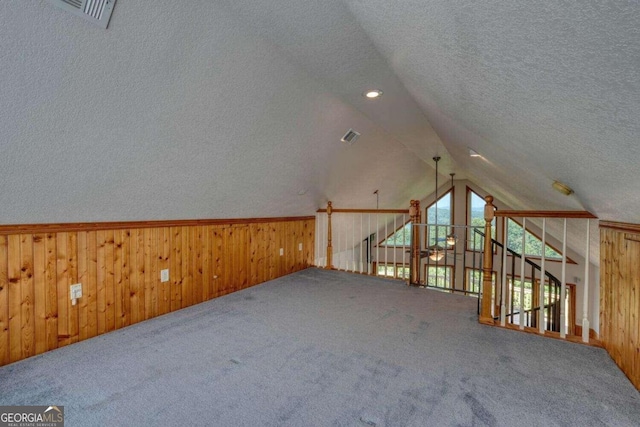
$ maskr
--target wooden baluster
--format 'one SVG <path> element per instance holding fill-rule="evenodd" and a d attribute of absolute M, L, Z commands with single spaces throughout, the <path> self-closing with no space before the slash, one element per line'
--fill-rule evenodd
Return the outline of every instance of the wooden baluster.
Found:
<path fill-rule="evenodd" d="M 411 241 L 411 255 L 412 253 L 411 262 L 411 275 L 410 282 L 418 285 L 420 276 L 420 234 L 419 226 L 415 226 L 420 222 L 420 204 L 419 200 L 411 200 L 409 212 L 412 226 Z"/>
<path fill-rule="evenodd" d="M 539 301 L 538 324 L 538 330 L 539 334 L 544 335 L 545 331 L 544 322 L 544 297 L 546 277 L 546 269 L 545 265 L 546 261 L 546 218 L 543 218 L 542 227 L 542 237 L 541 242 L 542 249 L 540 269 L 541 267 L 541 273 L 540 284 L 538 289 L 538 293 L 537 300 Z"/>
<path fill-rule="evenodd" d="M 522 228 L 523 232 L 522 237 L 522 245 L 521 262 L 520 283 L 519 306 L 520 306 L 519 313 L 519 329 L 524 331 L 524 299 L 525 277 L 526 255 L 526 217 L 523 217 L 522 222 Z"/>
<path fill-rule="evenodd" d="M 588 343 L 589 341 L 589 337 L 590 327 L 588 318 L 589 300 L 589 274 L 590 252 L 590 220 L 587 218 L 586 240 L 585 257 L 585 267 L 583 291 L 583 308 L 582 331 L 582 338 L 583 342 Z"/>
<path fill-rule="evenodd" d="M 507 245 L 508 241 L 508 222 L 507 218 L 503 218 L 503 239 L 502 262 L 501 294 L 500 322 L 500 325 L 504 327 L 506 324 L 507 286 L 507 261 L 508 249 Z"/>
<path fill-rule="evenodd" d="M 332 260 L 333 251 L 332 244 L 332 224 L 331 220 L 332 210 L 332 203 L 333 202 L 329 201 L 327 207 L 327 219 L 328 217 L 327 224 L 327 255 L 326 253 L 327 258 L 326 269 L 333 269 Z"/>
<path fill-rule="evenodd" d="M 566 288 L 566 261 L 567 257 L 566 253 L 567 233 L 567 219 L 565 218 L 563 222 L 563 234 L 562 257 L 561 283 L 560 294 L 560 303 L 559 307 L 560 319 L 559 326 L 560 324 L 560 338 L 566 338 L 566 323 L 565 314 L 566 306 L 565 308 Z"/>
<path fill-rule="evenodd" d="M 495 215 L 495 207 L 492 203 L 494 199 L 491 195 L 485 197 L 486 204 L 484 212 L 485 226 L 484 250 L 483 261 L 483 275 L 482 304 L 479 322 L 489 324 L 494 324 L 492 314 L 492 278 L 493 260 L 491 224 Z"/>

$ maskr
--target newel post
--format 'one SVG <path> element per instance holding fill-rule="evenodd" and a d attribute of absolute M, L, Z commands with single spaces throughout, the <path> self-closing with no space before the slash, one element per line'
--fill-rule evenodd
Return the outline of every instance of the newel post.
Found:
<path fill-rule="evenodd" d="M 484 232 L 483 267 L 482 302 L 479 322 L 494 324 L 492 313 L 492 281 L 493 259 L 492 241 L 491 224 L 495 215 L 495 207 L 492 203 L 494 199 L 491 195 L 485 197 L 486 204 L 484 212 L 485 226 Z"/>
<path fill-rule="evenodd" d="M 420 208 L 420 200 L 411 200 L 409 212 L 411 224 L 412 224 L 411 231 L 411 274 L 410 280 L 412 284 L 416 284 L 419 282 L 420 256 L 420 234 L 419 227 L 415 224 L 419 224 L 421 215 Z"/>
<path fill-rule="evenodd" d="M 332 224 L 331 220 L 332 210 L 332 203 L 333 202 L 329 201 L 327 207 L 327 215 L 328 219 L 327 232 L 327 260 L 325 268 L 329 269 L 333 269 L 332 260 Z"/>

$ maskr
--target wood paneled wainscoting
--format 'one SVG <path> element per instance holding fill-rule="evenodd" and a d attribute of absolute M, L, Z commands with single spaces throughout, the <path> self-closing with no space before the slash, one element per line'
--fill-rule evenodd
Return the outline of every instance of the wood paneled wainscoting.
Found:
<path fill-rule="evenodd" d="M 616 363 L 625 373 L 634 385 L 640 390 L 640 225 L 625 224 L 600 221 L 600 229 L 601 244 L 600 249 L 601 266 L 600 275 L 600 335 L 602 343 Z"/>
<path fill-rule="evenodd" d="M 0 366 L 108 332 L 239 290 L 306 268 L 314 262 L 315 217 L 296 217 L 236 220 L 205 220 L 0 226 Z M 70 296 L 70 284 L 82 283 L 82 296 L 73 306 Z M 160 276 L 163 269 L 169 269 L 169 282 L 161 282 Z"/>

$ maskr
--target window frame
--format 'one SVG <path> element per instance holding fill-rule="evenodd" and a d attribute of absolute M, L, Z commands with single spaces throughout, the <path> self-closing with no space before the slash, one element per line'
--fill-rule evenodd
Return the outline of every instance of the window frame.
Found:
<path fill-rule="evenodd" d="M 576 292 L 577 286 L 573 283 L 566 283 L 566 289 L 568 294 L 567 313 L 568 322 L 567 327 L 567 334 L 571 335 L 575 335 L 576 327 L 576 304 L 577 296 Z M 507 276 L 507 291 L 509 294 L 509 301 L 507 301 L 506 308 L 509 309 L 511 297 L 510 292 L 510 281 L 514 280 L 514 277 Z M 524 276 L 524 283 L 531 283 L 532 287 L 531 288 L 533 292 L 533 285 L 531 276 Z M 536 277 L 536 282 L 540 283 L 540 279 Z M 519 275 L 516 280 L 520 280 Z M 512 306 L 511 308 L 512 312 L 514 310 Z M 515 323 L 507 321 L 512 324 Z M 533 293 L 531 298 L 533 299 Z"/>
<path fill-rule="evenodd" d="M 397 279 L 406 280 L 411 277 L 400 277 L 398 273 L 400 268 L 405 268 L 410 269 L 409 263 L 397 262 L 395 264 L 392 262 L 382 263 L 374 262 L 374 267 L 375 275 L 379 277 L 393 278 Z M 378 266 L 393 267 L 394 271 L 394 275 L 392 276 L 386 275 L 382 275 L 378 274 Z M 409 269 L 409 274 L 411 273 Z"/>
<path fill-rule="evenodd" d="M 424 285 L 430 288 L 439 289 L 443 291 L 451 292 L 455 291 L 452 285 L 455 284 L 455 270 L 452 265 L 444 264 L 435 265 L 437 264 L 424 264 Z M 448 279 L 449 283 L 449 287 L 441 287 L 433 285 L 428 284 L 428 269 L 433 267 L 434 268 L 443 268 L 448 269 L 449 273 L 444 276 Z"/>
<path fill-rule="evenodd" d="M 468 267 L 465 266 L 464 270 L 465 274 L 464 279 L 464 283 L 463 285 L 465 294 L 470 294 L 475 296 L 481 294 L 481 287 L 477 292 L 468 289 L 469 287 L 469 278 L 470 278 L 469 274 L 475 271 L 479 272 L 481 276 L 479 286 L 482 287 L 482 276 L 483 270 L 478 268 Z M 493 296 L 495 294 L 495 287 L 497 283 L 497 272 L 494 270 L 492 270 L 492 284 L 494 288 Z"/>
<path fill-rule="evenodd" d="M 471 208 L 472 206 L 471 199 L 473 193 L 484 201 L 484 197 L 468 186 L 466 186 L 466 195 L 465 206 L 466 208 L 465 223 L 467 227 L 471 227 Z M 465 232 L 465 250 L 471 252 L 482 252 L 483 248 L 478 249 L 472 248 L 470 244 L 472 240 L 472 228 L 467 228 Z M 491 238 L 497 241 L 498 227 L 498 218 L 494 216 L 492 227 L 492 234 Z M 494 254 L 497 253 L 497 244 L 494 248 Z M 484 227 L 481 231 L 484 232 Z"/>
<path fill-rule="evenodd" d="M 424 224 L 428 224 L 428 210 L 432 207 L 441 199 L 450 193 L 450 213 L 449 224 L 442 224 L 442 226 L 447 226 L 451 227 L 454 223 L 455 215 L 455 186 L 446 191 L 430 204 L 425 207 L 424 214 Z M 424 237 L 424 248 L 430 247 L 428 240 L 428 226 L 425 226 Z M 438 243 L 436 235 L 436 244 Z"/>
<path fill-rule="evenodd" d="M 406 221 L 404 225 L 402 225 L 379 242 L 377 243 L 377 247 L 392 248 L 399 248 L 410 247 L 411 245 L 411 234 L 412 232 L 411 219 L 410 219 Z M 408 225 L 410 225 L 409 230 L 409 242 L 405 245 L 388 245 L 384 244 L 385 241 L 402 229 Z"/>
<path fill-rule="evenodd" d="M 547 242 L 544 243 L 555 251 L 561 255 L 561 259 L 545 257 L 545 261 L 556 262 L 562 262 L 562 251 L 558 249 L 554 246 Z M 539 236 L 528 228 L 524 231 L 529 233 L 541 242 L 543 241 L 540 236 Z M 518 221 L 512 217 L 506 217 L 502 219 L 506 221 L 508 225 L 508 220 L 511 220 L 517 224 L 522 228 L 522 224 Z M 525 255 L 526 259 L 541 260 L 543 257 L 536 255 Z M 567 263 L 577 265 L 577 262 L 576 262 L 568 256 L 566 256 Z M 505 237 L 505 241 L 508 248 L 508 233 Z M 507 255 L 510 256 L 514 256 L 508 252 Z"/>

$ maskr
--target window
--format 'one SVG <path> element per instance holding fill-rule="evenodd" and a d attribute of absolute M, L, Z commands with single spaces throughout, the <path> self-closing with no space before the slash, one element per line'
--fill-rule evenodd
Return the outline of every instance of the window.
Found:
<path fill-rule="evenodd" d="M 525 326 L 532 326 L 537 315 L 537 310 L 542 306 L 544 310 L 544 321 L 546 325 L 549 321 L 558 322 L 556 326 L 559 331 L 559 317 L 556 319 L 550 319 L 550 312 L 548 309 L 553 302 L 559 299 L 560 290 L 554 286 L 550 286 L 548 282 L 544 284 L 544 299 L 543 304 L 539 304 L 537 294 L 540 281 L 536 278 L 536 287 L 533 286 L 530 278 L 526 278 L 523 282 L 518 277 L 507 279 L 509 298 L 507 302 L 507 313 L 513 313 L 508 317 L 508 321 L 513 324 L 519 324 L 520 302 L 520 293 L 524 291 L 523 299 L 524 305 L 524 314 Z M 567 284 L 566 291 L 566 299 L 564 304 L 565 320 L 565 333 L 572 334 L 575 328 L 575 285 L 571 284 Z"/>
<path fill-rule="evenodd" d="M 377 264 L 376 270 L 378 276 L 393 277 L 395 277 L 395 269 L 393 265 L 391 264 Z"/>
<path fill-rule="evenodd" d="M 443 195 L 435 202 L 430 205 L 426 208 L 426 224 L 450 225 L 453 224 L 453 191 L 451 189 Z M 434 225 L 428 227 L 427 234 L 425 238 L 426 246 L 431 246 L 437 243 L 443 246 L 447 235 L 451 233 L 450 227 L 437 227 Z M 437 208 L 437 222 L 436 219 L 436 206 Z"/>
<path fill-rule="evenodd" d="M 517 253 L 522 255 L 522 239 L 523 229 L 522 225 L 510 218 L 508 218 L 507 227 L 507 247 Z M 528 230 L 526 230 L 525 245 L 525 255 L 527 256 L 542 257 L 542 243 L 541 239 L 534 235 Z M 558 260 L 562 259 L 562 254 L 546 243 L 545 252 L 545 257 L 549 259 L 554 259 Z"/>
<path fill-rule="evenodd" d="M 402 279 L 409 279 L 410 275 L 410 270 L 409 265 L 400 263 L 395 264 L 381 264 L 383 263 L 377 265 L 376 270 L 378 276 L 392 277 Z"/>
<path fill-rule="evenodd" d="M 482 270 L 470 268 L 466 268 L 465 271 L 466 271 L 465 290 L 467 292 L 479 293 L 481 292 L 483 276 L 482 278 Z M 495 295 L 496 272 L 492 272 L 493 295 Z"/>
<path fill-rule="evenodd" d="M 484 221 L 484 208 L 486 204 L 485 200 L 472 190 L 467 187 L 467 225 L 482 227 L 477 229 L 484 234 L 485 219 Z M 469 228 L 467 235 L 467 250 L 474 251 L 482 251 L 483 240 L 482 236 L 475 232 L 474 229 Z M 494 218 L 491 225 L 491 238 L 496 239 L 496 218 Z"/>
<path fill-rule="evenodd" d="M 412 225 L 409 221 L 406 224 L 397 230 L 380 243 L 379 246 L 396 247 L 410 246 L 411 242 L 411 233 Z"/>
<path fill-rule="evenodd" d="M 522 281 L 518 278 L 508 278 L 508 285 L 511 289 L 511 308 L 513 313 L 518 313 L 520 310 L 520 294 L 522 290 Z M 524 306 L 524 310 L 528 311 L 532 309 L 532 284 L 530 280 L 524 279 L 524 296 L 523 300 Z M 512 316 L 512 322 L 516 319 Z M 546 285 L 545 288 L 549 288 Z"/>
<path fill-rule="evenodd" d="M 425 284 L 429 286 L 448 289 L 452 288 L 452 282 L 453 284 L 452 275 L 453 271 L 452 267 L 448 266 L 425 266 Z"/>

